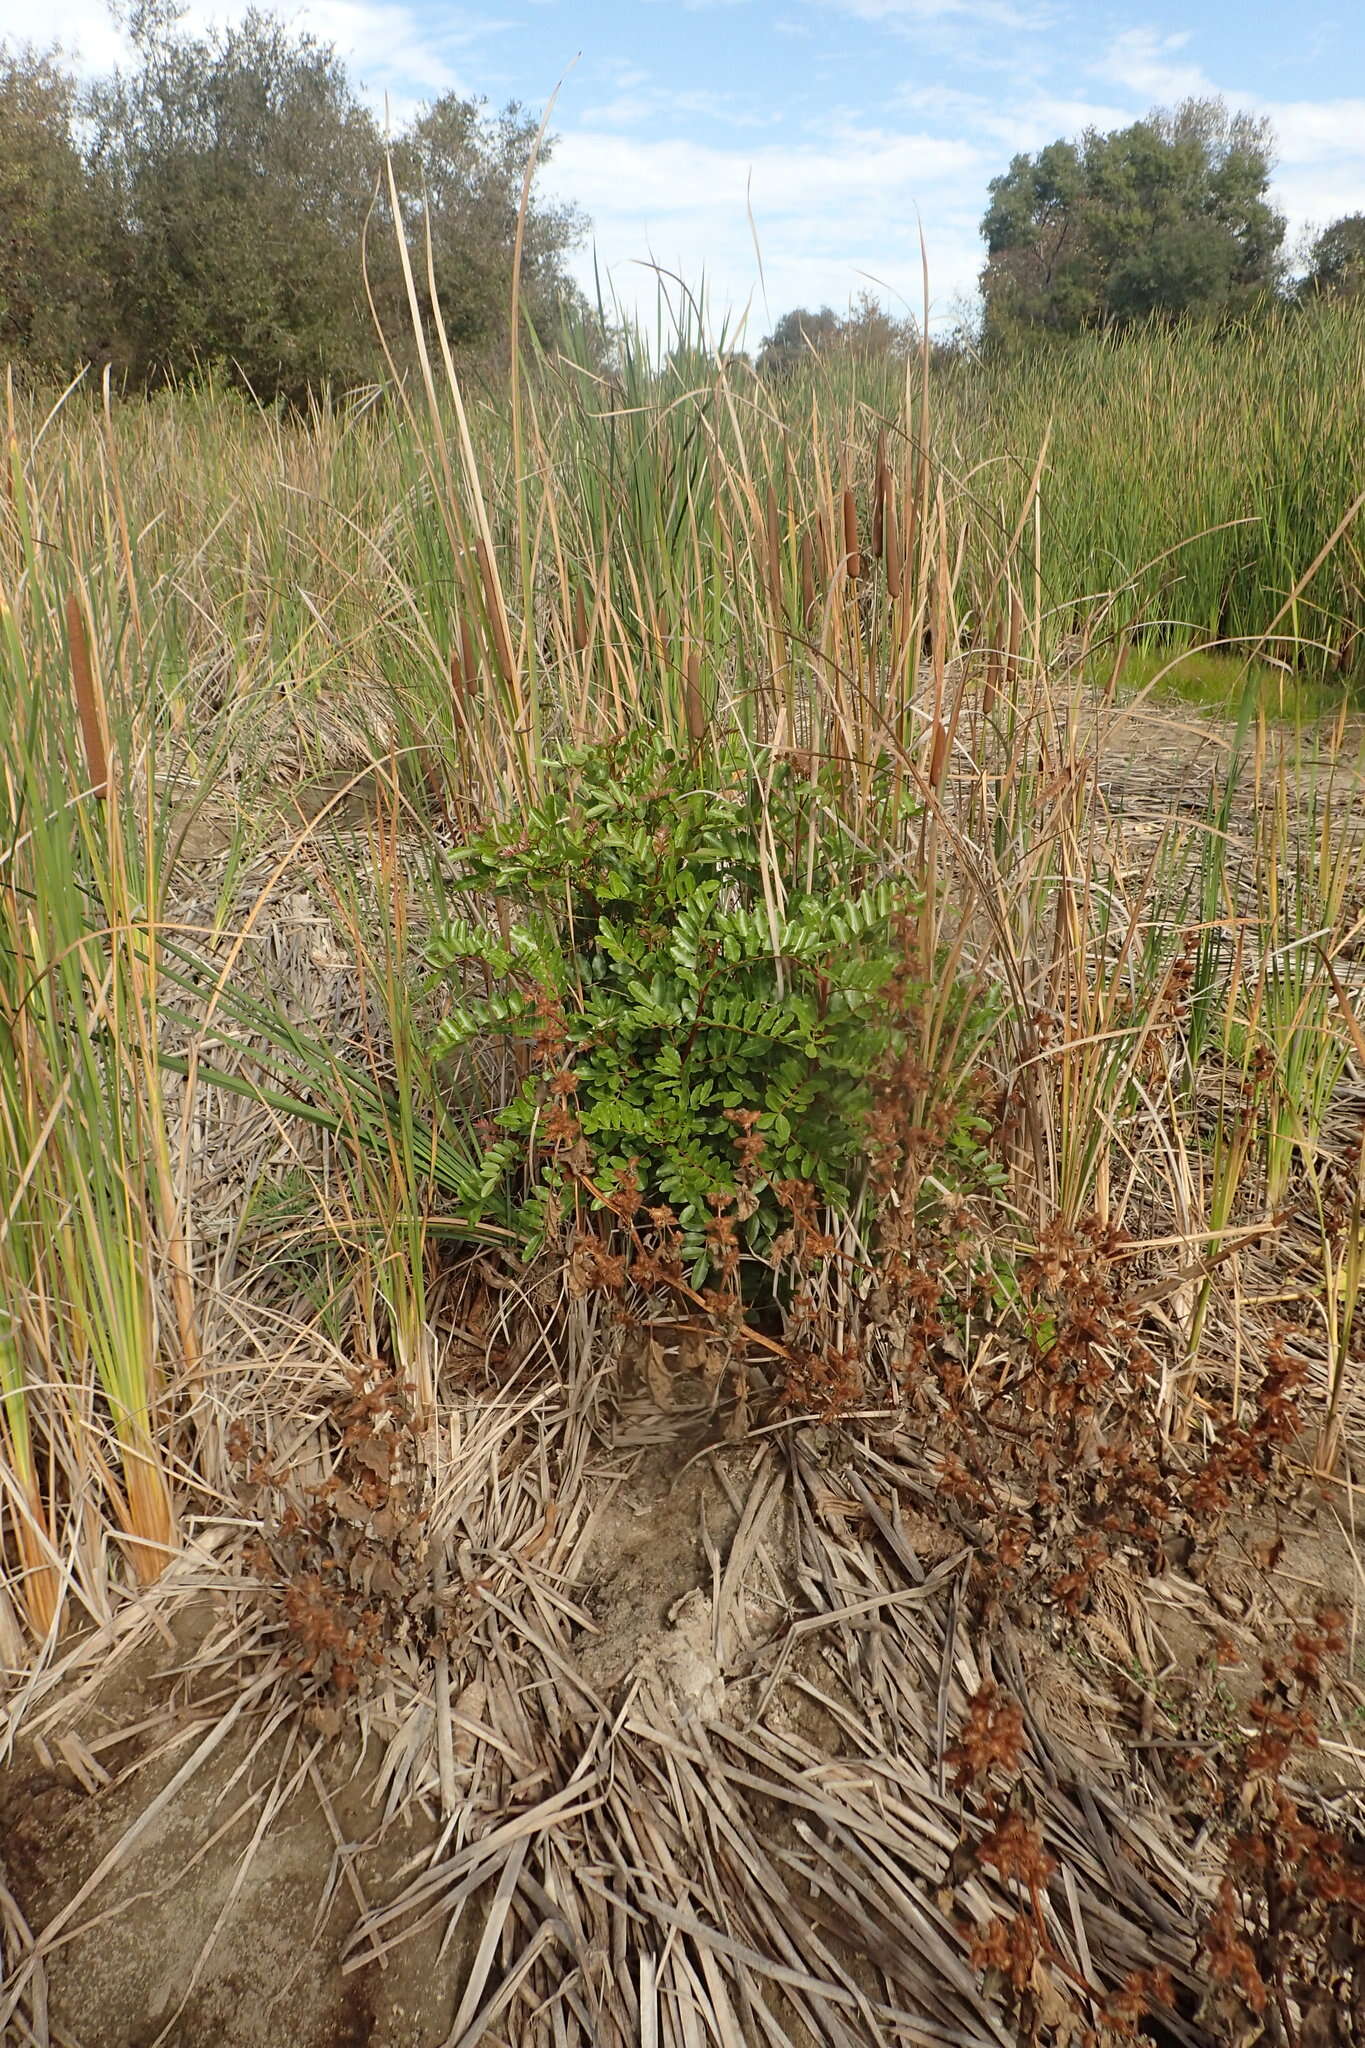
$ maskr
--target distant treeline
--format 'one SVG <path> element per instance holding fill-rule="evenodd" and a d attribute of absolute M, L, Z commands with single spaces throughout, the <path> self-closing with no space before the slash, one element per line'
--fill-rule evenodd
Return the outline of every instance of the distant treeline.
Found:
<path fill-rule="evenodd" d="M 1321 230 L 1296 252 L 1285 248 L 1286 219 L 1269 200 L 1276 142 L 1270 122 L 1211 99 L 1192 99 L 1107 134 L 1092 129 L 1074 141 L 1059 138 L 1033 155 L 1019 154 L 992 184 L 981 228 L 988 255 L 980 277 L 983 316 L 956 337 L 992 351 L 1033 348 L 1048 338 L 1190 321 L 1219 324 L 1263 316 L 1287 305 L 1365 294 L 1365 214 L 1347 215 Z M 864 354 L 914 345 L 913 325 L 891 322 L 866 298 L 849 317 L 799 308 L 783 316 L 762 347 L 760 365 L 778 374 L 793 369 L 803 355 Z"/>
<path fill-rule="evenodd" d="M 120 388 L 151 388 L 206 368 L 223 369 L 263 399 L 300 401 L 320 387 L 352 388 L 386 372 L 379 332 L 403 355 L 413 330 L 384 169 L 385 136 L 333 50 L 262 12 L 199 38 L 180 29 L 169 12 L 144 7 L 132 21 L 133 63 L 91 84 L 81 84 L 55 54 L 0 48 L 0 362 L 43 378 L 69 376 L 78 365 L 109 366 Z M 514 104 L 493 115 L 479 102 L 447 93 L 421 109 L 390 141 L 401 215 L 413 246 L 418 311 L 431 322 L 423 211 L 431 226 L 431 270 L 452 346 L 468 357 L 506 337 L 517 210 L 538 124 Z M 523 305 L 534 328 L 549 336 L 566 309 L 584 312 L 564 262 L 586 225 L 576 210 L 551 203 L 533 190 L 522 261 Z"/>
<path fill-rule="evenodd" d="M 443 94 L 387 139 L 334 49 L 262 12 L 198 37 L 178 24 L 175 0 L 140 0 L 130 19 L 131 63 L 85 84 L 55 54 L 0 46 L 0 363 L 43 383 L 107 365 L 120 390 L 149 390 L 208 371 L 226 375 L 266 402 L 353 389 L 411 365 L 415 328 L 393 215 L 385 142 L 412 267 L 417 317 L 434 344 L 432 281 L 451 344 L 464 363 L 505 356 L 518 208 L 537 123 L 515 103 L 494 114 L 481 101 Z M 935 351 L 1033 349 L 1048 338 L 1174 321 L 1244 320 L 1289 302 L 1365 292 L 1365 214 L 1337 220 L 1290 261 L 1283 218 L 1268 199 L 1275 139 L 1265 120 L 1199 99 L 1112 132 L 1053 142 L 993 180 L 983 223 L 982 314 Z M 567 257 L 588 227 L 578 209 L 549 201 L 532 182 L 521 269 L 524 316 L 543 341 L 557 336 L 567 315 L 603 356 L 611 343 L 569 276 Z M 864 294 L 848 313 L 798 308 L 783 315 L 757 351 L 760 371 L 782 377 L 813 357 L 902 358 L 918 347 L 918 328 Z"/>

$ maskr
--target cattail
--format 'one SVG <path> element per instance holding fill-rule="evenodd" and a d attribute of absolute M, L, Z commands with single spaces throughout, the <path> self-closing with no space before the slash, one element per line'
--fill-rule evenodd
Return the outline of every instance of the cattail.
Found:
<path fill-rule="evenodd" d="M 807 629 L 813 624 L 817 610 L 817 605 L 812 543 L 809 531 L 803 531 L 800 540 L 800 570 L 803 624 Z"/>
<path fill-rule="evenodd" d="M 832 573 L 832 567 L 829 529 L 823 508 L 818 508 L 816 515 L 816 537 L 818 556 L 819 579 L 822 587 L 828 587 Z"/>
<path fill-rule="evenodd" d="M 587 648 L 589 638 L 588 621 L 581 589 L 574 590 L 572 641 L 575 651 L 582 652 Z"/>
<path fill-rule="evenodd" d="M 782 585 L 779 518 L 776 498 L 772 483 L 768 483 L 766 494 L 765 513 L 765 534 L 767 553 L 767 563 L 771 600 L 775 612 L 780 613 L 782 609 Z"/>
<path fill-rule="evenodd" d="M 904 507 L 904 534 L 902 550 L 903 574 L 906 580 L 913 581 L 913 563 L 916 551 L 916 543 L 922 473 L 921 466 L 917 460 L 913 479 Z"/>
<path fill-rule="evenodd" d="M 101 800 L 107 798 L 109 791 L 108 759 L 84 616 L 77 594 L 73 591 L 67 596 L 66 611 L 73 685 L 85 754 L 90 793 Z"/>
<path fill-rule="evenodd" d="M 939 718 L 934 725 L 932 748 L 928 779 L 931 788 L 937 791 L 941 784 L 948 757 L 949 745 L 949 731 Z"/>
<path fill-rule="evenodd" d="M 699 651 L 694 647 L 689 647 L 686 653 L 684 667 L 684 687 L 685 713 L 689 736 L 694 745 L 699 745 L 705 736 L 706 724 L 700 684 L 701 665 Z"/>
<path fill-rule="evenodd" d="M 1023 620 L 1023 604 L 1017 593 L 1011 590 L 1009 631 L 1005 675 L 1005 688 L 1012 692 L 1017 679 L 1018 658 L 1022 638 Z"/>
<path fill-rule="evenodd" d="M 860 552 L 855 499 L 851 488 L 844 488 L 842 505 L 843 513 L 844 549 L 846 573 L 850 581 L 859 581 L 863 572 L 862 557 Z"/>
<path fill-rule="evenodd" d="M 902 592 L 904 559 L 899 542 L 895 505 L 888 488 L 884 516 L 884 534 L 886 577 L 888 594 L 892 600 L 898 600 Z"/>
<path fill-rule="evenodd" d="M 878 435 L 875 466 L 872 518 L 871 551 L 875 559 L 882 560 L 884 553 L 884 513 L 889 483 L 889 477 L 886 464 L 886 436 L 883 428 Z"/>

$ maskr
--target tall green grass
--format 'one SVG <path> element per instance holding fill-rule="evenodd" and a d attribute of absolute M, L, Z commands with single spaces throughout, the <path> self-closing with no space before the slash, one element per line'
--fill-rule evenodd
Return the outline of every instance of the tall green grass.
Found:
<path fill-rule="evenodd" d="M 199 1356 L 158 1055 L 160 832 L 155 808 L 157 707 L 149 709 L 137 676 L 139 627 L 120 611 L 106 571 L 118 561 L 117 515 L 104 560 L 88 580 L 73 560 L 44 561 L 37 511 L 17 462 L 11 472 L 10 510 L 21 551 L 16 578 L 0 583 L 0 660 L 6 731 L 0 750 L 0 1437 L 0 1467 L 24 1606 L 41 1631 L 56 1618 L 64 1582 L 76 1583 L 98 1611 L 106 1572 L 104 1529 L 112 1530 L 137 1580 L 152 1582 L 164 1567 L 173 1538 L 172 1507 L 155 1412 L 168 1370 L 192 1376 Z"/>
<path fill-rule="evenodd" d="M 1251 645 L 1274 628 L 1271 648 L 1318 676 L 1358 678 L 1365 670 L 1365 568 L 1359 535 L 1349 534 L 1292 603 L 1294 587 L 1365 482 L 1365 307 L 1357 304 L 1293 310 L 1223 329 L 1202 324 L 1087 337 L 1013 357 L 949 365 L 935 390 L 940 447 L 951 446 L 980 493 L 984 515 L 1011 518 L 1039 447 L 1046 441 L 1040 574 L 1047 603 L 1062 609 L 1099 591 L 1116 591 L 1116 622 L 1142 626 L 1150 638 Z"/>
<path fill-rule="evenodd" d="M 1043 607 L 1059 637 L 1097 595 L 1111 593 L 1110 620 L 1155 647 L 1222 644 L 1244 651 L 1269 633 L 1271 654 L 1334 684 L 1365 674 L 1365 575 L 1360 540 L 1348 536 L 1291 602 L 1295 585 L 1365 482 L 1365 310 L 1358 304 L 1323 304 L 1222 327 L 1196 323 L 1043 340 L 1021 351 L 936 356 L 930 378 L 936 455 L 976 507 L 981 530 L 1002 537 L 1012 530 L 1028 494 L 1040 450 L 1045 450 L 1036 566 Z M 901 373 L 896 366 L 836 357 L 809 364 L 789 378 L 777 402 L 784 414 L 839 399 L 889 419 L 900 412 Z"/>

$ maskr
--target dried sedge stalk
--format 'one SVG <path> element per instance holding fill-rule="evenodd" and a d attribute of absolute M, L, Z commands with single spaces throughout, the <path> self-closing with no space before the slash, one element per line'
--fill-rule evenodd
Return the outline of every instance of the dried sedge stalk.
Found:
<path fill-rule="evenodd" d="M 77 594 L 73 591 L 67 596 L 66 611 L 73 685 L 85 754 L 90 794 L 105 800 L 109 793 L 108 757 L 84 616 Z"/>
<path fill-rule="evenodd" d="M 15 504 L 15 473 L 19 460 L 15 407 L 15 391 L 13 366 L 7 364 L 5 374 L 7 441 L 4 469 L 5 494 L 9 510 L 13 511 Z"/>
<path fill-rule="evenodd" d="M 149 1438 L 141 1442 L 122 1441 L 120 1447 L 125 1486 L 126 1513 L 119 1518 L 124 1521 L 127 1555 L 139 1584 L 145 1587 L 157 1582 L 169 1563 L 175 1540 L 175 1527 L 165 1479 Z"/>
<path fill-rule="evenodd" d="M 502 681 L 509 690 L 514 686 L 515 663 L 500 600 L 500 591 L 487 544 L 481 536 L 476 542 L 476 555 L 485 593 L 486 609 L 493 636 L 494 651 Z"/>
<path fill-rule="evenodd" d="M 12 1515 L 20 1566 L 17 1589 L 31 1629 L 40 1642 L 47 1637 L 59 1610 L 61 1601 L 61 1579 L 52 1562 L 52 1553 L 42 1533 L 46 1527 L 46 1518 L 36 1478 L 25 1480 L 15 1471 L 11 1477 L 25 1504 Z"/>
<path fill-rule="evenodd" d="M 1112 703 L 1131 651 L 1130 643 L 1125 639 L 1121 639 L 1118 645 L 1105 690 L 1105 703 Z"/>
<path fill-rule="evenodd" d="M 470 746 L 473 728 L 472 715 L 477 673 L 473 643 L 467 619 L 461 614 L 457 642 L 452 644 L 449 657 L 449 675 L 456 746 L 462 769 L 461 780 L 467 786 L 473 773 Z M 437 762 L 433 760 L 429 765 L 426 780 L 439 811 L 451 821 L 458 814 L 459 806 L 452 797 L 446 778 L 441 775 Z"/>
<path fill-rule="evenodd" d="M 1019 653 L 1021 644 L 1024 615 L 1022 601 L 1017 592 L 1011 591 L 1009 632 L 1005 670 L 1005 684 L 1008 691 L 1013 691 L 1017 678 Z"/>
<path fill-rule="evenodd" d="M 765 517 L 765 534 L 771 598 L 775 617 L 782 617 L 782 582 L 780 548 L 780 529 L 777 503 L 773 486 L 769 481 L 766 494 Z"/>
<path fill-rule="evenodd" d="M 982 716 L 988 718 L 992 712 L 999 693 L 1002 670 L 1002 621 L 997 611 L 989 635 L 986 670 L 981 703 Z"/>
<path fill-rule="evenodd" d="M 705 737 L 706 725 L 700 685 L 700 656 L 696 647 L 689 647 L 686 653 L 684 667 L 684 692 L 686 721 L 690 740 L 698 745 Z"/>
<path fill-rule="evenodd" d="M 451 1712 L 449 1651 L 445 1633 L 447 1620 L 446 1606 L 447 1576 L 445 1544 L 439 1537 L 433 1545 L 431 1567 L 434 1620 L 437 1633 L 434 1663 L 436 1729 L 441 1810 L 444 1818 L 455 1812 L 456 1790 Z"/>
<path fill-rule="evenodd" d="M 802 533 L 800 543 L 800 573 L 802 600 L 802 617 L 805 628 L 809 629 L 814 621 L 817 609 L 816 589 L 814 570 L 813 549 L 810 535 L 807 531 Z"/>
<path fill-rule="evenodd" d="M 894 500 L 888 479 L 884 505 L 884 534 L 886 577 L 888 595 L 894 601 L 900 598 L 903 586 L 904 558 L 899 544 L 898 527 Z"/>
<path fill-rule="evenodd" d="M 851 488 L 845 487 L 842 500 L 845 568 L 848 579 L 855 582 L 861 578 L 863 571 L 862 555 L 860 551 L 855 498 Z"/>
<path fill-rule="evenodd" d="M 871 541 L 871 551 L 875 559 L 881 560 L 884 555 L 884 513 L 889 479 L 886 462 L 886 436 L 883 428 L 878 434 L 875 465 Z"/>

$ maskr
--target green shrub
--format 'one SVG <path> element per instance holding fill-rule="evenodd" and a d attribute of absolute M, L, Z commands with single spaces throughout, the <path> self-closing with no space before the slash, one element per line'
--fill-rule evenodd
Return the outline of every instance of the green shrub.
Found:
<path fill-rule="evenodd" d="M 855 1203 L 862 1178 L 874 1079 L 896 1041 L 906 919 L 915 909 L 912 889 L 869 853 L 838 814 L 831 776 L 785 759 L 727 746 L 704 772 L 651 736 L 567 755 L 549 771 L 546 793 L 518 831 L 494 827 L 460 848 L 461 887 L 502 906 L 502 936 L 473 921 L 450 925 L 430 946 L 431 960 L 459 991 L 436 1040 L 440 1056 L 498 1037 L 529 1039 L 535 1051 L 515 1093 L 497 1112 L 482 1169 L 462 1190 L 471 1221 L 510 1220 L 530 1252 L 559 1220 L 568 1197 L 633 1216 L 638 1208 L 671 1210 L 696 1280 L 708 1270 L 707 1228 L 720 1207 L 735 1218 L 745 1251 L 768 1258 L 792 1207 L 781 1191 L 798 1182 L 836 1210 Z M 487 991 L 470 993 L 471 969 L 482 968 Z"/>

